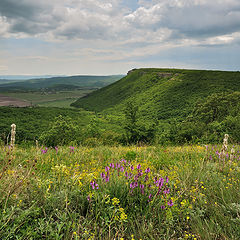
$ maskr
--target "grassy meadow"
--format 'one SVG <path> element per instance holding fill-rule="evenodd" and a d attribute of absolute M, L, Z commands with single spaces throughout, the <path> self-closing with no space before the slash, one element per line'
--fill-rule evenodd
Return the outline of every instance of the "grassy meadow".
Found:
<path fill-rule="evenodd" d="M 222 155 L 220 145 L 213 146 L 195 145 L 169 147 L 153 146 L 134 146 L 98 147 L 68 146 L 49 148 L 42 146 L 23 147 L 17 146 L 13 149 L 6 146 L 0 146 L 0 239 L 124 239 L 135 240 L 146 239 L 239 239 L 240 233 L 240 160 L 239 146 L 228 146 L 228 152 Z"/>
<path fill-rule="evenodd" d="M 21 108 L 0 107 L 0 239 L 39 239 L 138 240 L 142 239 L 184 240 L 240 240 L 240 148 L 239 144 L 240 140 L 240 101 L 239 82 L 240 76 L 238 72 L 201 71 L 158 69 L 140 69 L 132 71 L 119 81 L 91 93 L 72 104 L 75 109 L 69 107 L 72 101 L 86 90 L 66 91 L 31 92 L 5 93 L 45 107 L 34 106 Z M 16 147 L 10 147 L 11 134 L 10 123 L 16 124 Z M 220 142 L 226 133 L 230 134 L 228 149 L 226 139 L 223 147 Z M 58 89 L 67 89 L 62 84 Z"/>

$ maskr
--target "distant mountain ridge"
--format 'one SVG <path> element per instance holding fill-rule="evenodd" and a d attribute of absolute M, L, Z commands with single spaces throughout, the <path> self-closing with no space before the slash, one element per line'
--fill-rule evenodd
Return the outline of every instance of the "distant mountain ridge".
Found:
<path fill-rule="evenodd" d="M 71 105 L 75 107 L 80 107 L 88 110 L 101 112 L 102 111 L 113 112 L 117 113 L 122 112 L 123 108 L 127 101 L 133 101 L 139 108 L 144 118 L 168 119 L 171 118 L 183 118 L 189 115 L 196 103 L 214 93 L 240 91 L 240 72 L 211 71 L 207 70 L 164 69 L 147 69 L 142 69 L 134 69 L 128 72 L 128 75 L 116 82 L 112 84 L 91 93 L 84 97 L 77 100 L 77 101 Z"/>
<path fill-rule="evenodd" d="M 40 78 L 44 78 L 59 77 L 65 77 L 65 75 L 0 75 L 0 81 L 3 80 L 19 81 L 33 79 Z"/>
<path fill-rule="evenodd" d="M 102 76 L 81 75 L 77 76 L 63 76 L 59 77 L 41 78 L 32 79 L 21 81 L 13 82 L 9 82 L 2 84 L 0 84 L 0 92 L 8 91 L 35 90 L 43 89 L 48 88 L 54 88 L 56 85 L 59 89 L 59 86 L 63 87 L 64 86 L 68 86 L 68 88 L 80 87 L 85 88 L 99 88 L 105 86 L 114 82 L 118 80 L 124 76 L 125 75 L 118 75 Z"/>

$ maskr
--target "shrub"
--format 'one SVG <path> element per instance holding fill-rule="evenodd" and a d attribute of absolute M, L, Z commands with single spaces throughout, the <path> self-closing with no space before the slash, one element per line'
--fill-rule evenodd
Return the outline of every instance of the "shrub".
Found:
<path fill-rule="evenodd" d="M 73 141 L 78 139 L 80 135 L 80 131 L 78 126 L 74 123 L 72 119 L 68 117 L 64 117 L 60 115 L 56 117 L 54 122 L 50 124 L 49 130 L 43 132 L 41 136 L 40 137 L 40 141 L 42 141 L 45 145 L 50 146 L 64 145 L 69 144 Z"/>

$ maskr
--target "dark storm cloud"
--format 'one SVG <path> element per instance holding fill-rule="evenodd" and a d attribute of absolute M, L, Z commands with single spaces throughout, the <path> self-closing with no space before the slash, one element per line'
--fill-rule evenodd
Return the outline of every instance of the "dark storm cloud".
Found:
<path fill-rule="evenodd" d="M 53 29 L 58 26 L 60 18 L 53 12 L 53 6 L 46 1 L 42 1 L 20 0 L 0 0 L 0 15 L 5 18 L 5 19 L 10 25 L 8 29 L 9 33 L 26 33 L 30 35 L 47 32 L 48 30 Z"/>
<path fill-rule="evenodd" d="M 40 9 L 38 8 L 36 8 L 36 4 L 31 3 L 30 1 L 16 0 L 1 0 L 0 3 L 0 14 L 10 19 L 22 18 L 29 19 L 33 19 Z"/>

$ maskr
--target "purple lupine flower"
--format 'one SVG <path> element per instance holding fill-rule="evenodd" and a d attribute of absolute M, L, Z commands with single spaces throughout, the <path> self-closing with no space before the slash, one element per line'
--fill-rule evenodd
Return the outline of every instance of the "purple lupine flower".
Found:
<path fill-rule="evenodd" d="M 152 195 L 151 193 L 148 197 L 151 202 L 152 196 Z"/>
<path fill-rule="evenodd" d="M 115 167 L 116 169 L 120 168 L 121 164 L 120 166 L 120 163 L 116 163 Z"/>
<path fill-rule="evenodd" d="M 170 200 L 167 204 L 171 207 L 174 205 L 171 199 Z"/>
<path fill-rule="evenodd" d="M 141 184 L 139 186 L 141 190 L 141 193 L 144 194 L 144 186 L 145 185 Z"/>
<path fill-rule="evenodd" d="M 120 171 L 123 172 L 125 171 L 123 170 L 125 170 L 123 166 L 121 166 Z"/>
<path fill-rule="evenodd" d="M 128 178 L 128 176 L 129 176 L 127 172 L 125 172 L 125 177 Z"/>
<path fill-rule="evenodd" d="M 111 169 L 107 166 L 105 168 L 106 173 L 107 172 Z"/>
<path fill-rule="evenodd" d="M 55 146 L 56 154 L 58 153 L 58 146 Z"/>
<path fill-rule="evenodd" d="M 170 182 L 169 181 L 169 179 L 166 175 L 166 183 Z"/>
<path fill-rule="evenodd" d="M 99 187 L 97 183 L 93 180 L 93 181 L 90 182 L 90 184 L 92 187 L 92 189 L 96 189 L 94 188 L 99 189 Z"/>
<path fill-rule="evenodd" d="M 123 159 L 120 161 L 126 163 L 126 161 L 127 160 Z"/>
<path fill-rule="evenodd" d="M 111 163 L 110 166 L 112 168 L 114 168 L 114 163 Z"/>
<path fill-rule="evenodd" d="M 170 189 L 168 188 L 167 188 L 162 192 L 165 194 L 169 194 L 170 193 Z"/>
<path fill-rule="evenodd" d="M 68 147 L 70 148 L 70 153 L 74 153 L 74 147 L 72 146 Z"/>
<path fill-rule="evenodd" d="M 145 170 L 145 173 L 149 173 L 151 171 L 149 167 Z"/>
<path fill-rule="evenodd" d="M 148 175 L 146 175 L 144 180 L 145 182 L 149 180 L 149 179 Z"/>
<path fill-rule="evenodd" d="M 226 158 L 228 159 L 229 158 L 229 154 L 227 152 L 226 154 Z"/>
<path fill-rule="evenodd" d="M 160 188 L 163 186 L 164 180 L 165 179 L 161 178 L 159 180 L 155 182 L 156 186 Z"/>
<path fill-rule="evenodd" d="M 48 150 L 48 148 L 46 146 L 45 149 L 41 149 L 41 153 L 44 154 L 46 154 Z"/>
<path fill-rule="evenodd" d="M 131 173 L 129 173 L 129 179 L 132 178 L 133 174 Z"/>
<path fill-rule="evenodd" d="M 96 182 L 92 181 L 91 180 L 90 184 L 92 187 L 93 190 L 95 188 L 95 184 L 94 183 Z"/>
<path fill-rule="evenodd" d="M 133 182 L 131 183 L 130 184 L 130 188 L 134 189 L 134 188 L 138 187 L 138 182 Z"/>
<path fill-rule="evenodd" d="M 212 162 L 213 159 L 211 155 L 210 156 L 209 158 Z"/>
<path fill-rule="evenodd" d="M 141 165 L 139 163 L 137 166 L 138 171 L 139 170 L 141 169 Z"/>
<path fill-rule="evenodd" d="M 105 173 L 101 173 L 101 178 L 104 180 L 106 176 Z"/>
<path fill-rule="evenodd" d="M 109 175 L 107 174 L 106 178 L 105 176 L 105 181 L 108 182 L 109 182 Z"/>
<path fill-rule="evenodd" d="M 130 168 L 133 172 L 134 169 L 134 166 L 132 164 Z"/>
<path fill-rule="evenodd" d="M 166 208 L 165 207 L 163 204 L 161 207 L 162 210 Z"/>
<path fill-rule="evenodd" d="M 143 174 L 142 170 L 139 170 L 138 175 L 139 177 L 143 175 Z"/>
<path fill-rule="evenodd" d="M 89 201 L 91 200 L 91 199 L 89 195 L 87 197 L 88 202 Z"/>
<path fill-rule="evenodd" d="M 159 195 L 161 191 L 161 188 L 159 188 L 157 194 L 155 195 Z"/>
<path fill-rule="evenodd" d="M 134 177 L 135 182 L 136 181 L 138 181 L 138 177 L 140 176 L 136 175 Z"/>

